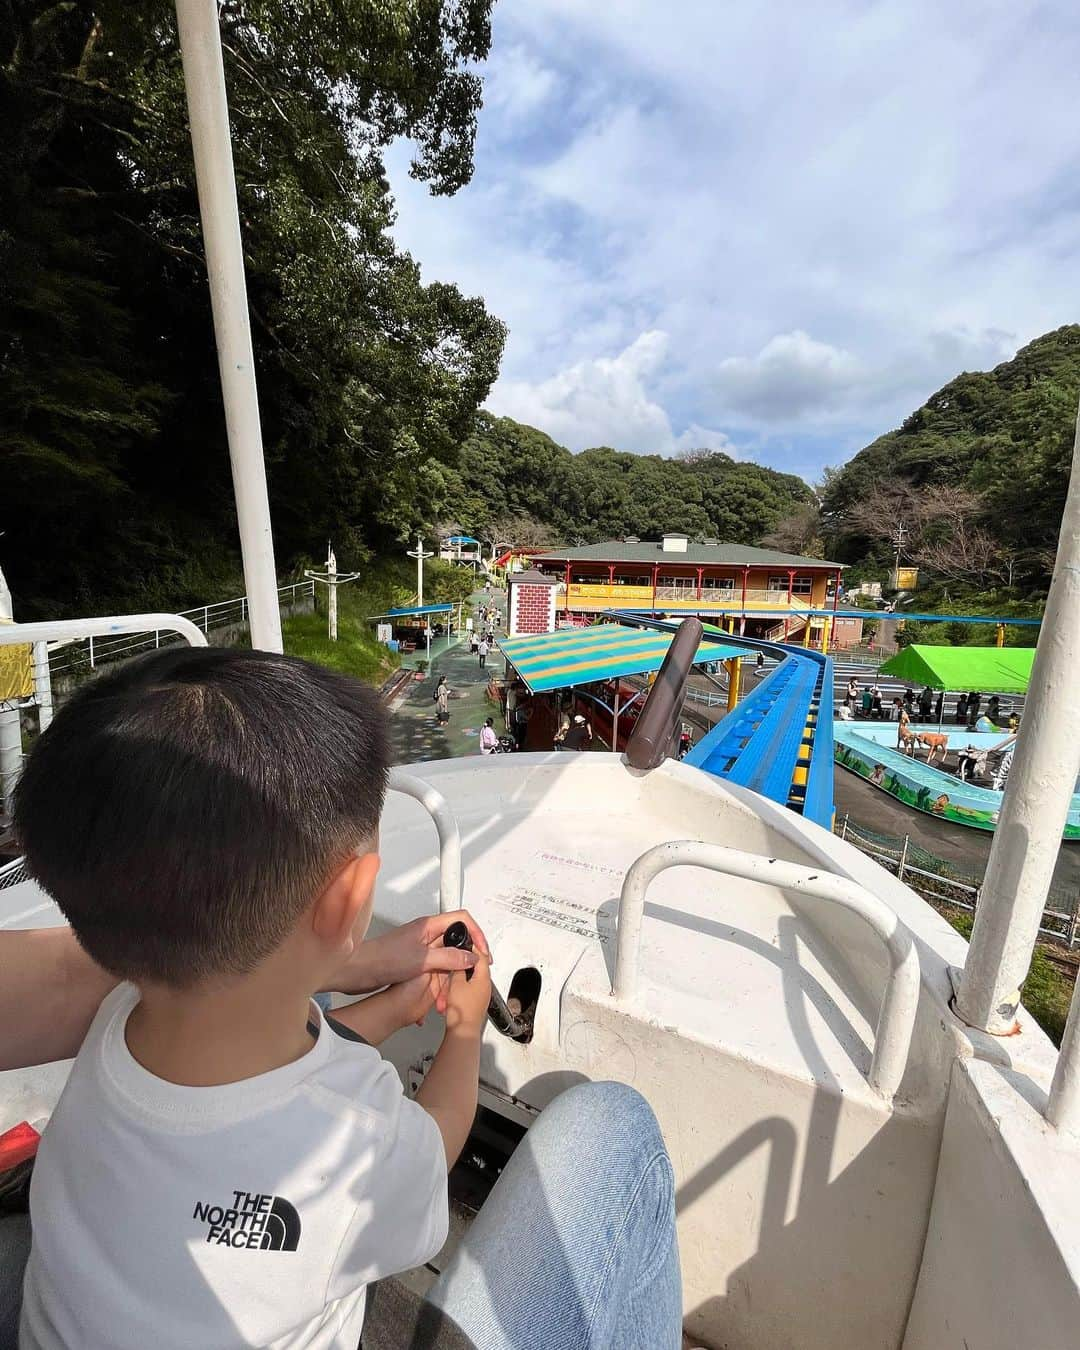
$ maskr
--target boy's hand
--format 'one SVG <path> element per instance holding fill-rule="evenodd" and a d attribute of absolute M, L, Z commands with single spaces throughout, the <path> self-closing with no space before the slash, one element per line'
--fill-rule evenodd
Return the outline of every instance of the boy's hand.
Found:
<path fill-rule="evenodd" d="M 412 1023 L 420 1026 L 435 1003 L 436 983 L 431 975 L 418 975 L 411 979 L 392 986 L 386 992 L 386 996 L 392 1000 L 399 1019 L 399 1025 L 403 1027 Z"/>
<path fill-rule="evenodd" d="M 465 910 L 416 919 L 370 940 L 355 943 L 354 950 L 330 983 L 334 992 L 363 993 L 383 986 L 400 984 L 424 973 L 441 975 L 472 968 L 476 963 L 478 953 L 491 957 L 485 936 L 473 917 Z M 474 952 L 442 946 L 442 937 L 449 925 L 460 921 L 467 925 L 473 940 Z M 440 980 L 436 996 L 436 1007 L 443 1013 L 446 1005 L 445 980 Z"/>
<path fill-rule="evenodd" d="M 412 1023 L 421 1025 L 435 1002 L 435 978 L 431 975 L 420 975 L 347 1006 L 333 1011 L 332 1015 L 335 1020 L 356 1031 L 373 1045 L 379 1045 L 395 1032 Z"/>
<path fill-rule="evenodd" d="M 491 993 L 490 961 L 482 955 L 473 970 L 473 979 L 467 980 L 465 974 L 460 972 L 448 978 L 445 998 L 446 1006 L 445 1013 L 447 1030 L 460 1032 L 479 1037 L 483 1030 Z"/>

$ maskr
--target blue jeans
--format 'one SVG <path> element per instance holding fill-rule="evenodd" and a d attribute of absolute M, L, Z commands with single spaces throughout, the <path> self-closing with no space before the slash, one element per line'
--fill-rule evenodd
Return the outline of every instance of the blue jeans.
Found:
<path fill-rule="evenodd" d="M 682 1301 L 675 1227 L 673 1171 L 656 1119 L 646 1101 L 632 1088 L 613 1082 L 579 1084 L 559 1096 L 546 1108 L 521 1142 L 453 1258 L 427 1297 L 450 1316 L 481 1350 L 680 1350 Z"/>

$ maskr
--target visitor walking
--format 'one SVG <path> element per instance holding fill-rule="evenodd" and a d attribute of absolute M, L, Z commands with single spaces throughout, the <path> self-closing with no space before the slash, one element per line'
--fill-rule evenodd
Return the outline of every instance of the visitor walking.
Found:
<path fill-rule="evenodd" d="M 532 715 L 532 707 L 528 701 L 519 698 L 513 710 L 511 720 L 511 732 L 513 736 L 518 750 L 523 751 L 526 746 L 528 727 L 528 723 Z"/>
<path fill-rule="evenodd" d="M 479 668 L 485 669 L 486 660 L 489 650 L 489 645 L 487 633 L 481 639 L 478 646 Z"/>
<path fill-rule="evenodd" d="M 851 677 L 848 684 L 845 702 L 850 709 L 855 712 L 859 697 L 859 685 L 856 677 Z"/>
<path fill-rule="evenodd" d="M 995 694 L 990 697 L 987 708 L 987 716 L 992 723 L 996 725 L 999 721 L 1000 713 L 1000 703 L 999 696 Z"/>
<path fill-rule="evenodd" d="M 933 717 L 940 724 L 943 718 L 944 690 L 938 692 L 935 703 Z"/>
<path fill-rule="evenodd" d="M 591 725 L 584 715 L 579 713 L 574 716 L 573 721 L 563 741 L 563 749 L 567 751 L 583 751 L 593 738 L 593 733 Z"/>
<path fill-rule="evenodd" d="M 498 736 L 494 729 L 493 718 L 488 717 L 480 734 L 480 755 L 491 755 L 495 753 L 498 746 Z"/>
<path fill-rule="evenodd" d="M 968 696 L 967 705 L 967 724 L 969 729 L 973 729 L 978 718 L 981 702 L 981 695 L 977 692 L 970 692 Z"/>
<path fill-rule="evenodd" d="M 967 705 L 967 695 L 962 693 L 958 698 L 955 711 L 955 720 L 957 724 L 964 724 L 966 719 Z"/>
<path fill-rule="evenodd" d="M 448 701 L 450 694 L 450 688 L 447 682 L 447 677 L 443 674 L 439 679 L 433 695 L 433 699 L 436 705 L 437 720 L 441 724 L 447 723 L 449 719 Z"/>
<path fill-rule="evenodd" d="M 559 707 L 558 714 L 558 726 L 553 742 L 554 750 L 559 751 L 564 749 L 565 738 L 571 727 L 571 715 L 569 706 L 564 704 Z"/>
<path fill-rule="evenodd" d="M 871 707 L 870 711 L 871 717 L 879 720 L 883 717 L 882 704 L 882 694 L 879 686 L 875 683 L 871 689 Z"/>
<path fill-rule="evenodd" d="M 933 693 L 929 685 L 926 685 L 919 696 L 919 709 L 921 721 L 929 721 L 933 699 Z"/>

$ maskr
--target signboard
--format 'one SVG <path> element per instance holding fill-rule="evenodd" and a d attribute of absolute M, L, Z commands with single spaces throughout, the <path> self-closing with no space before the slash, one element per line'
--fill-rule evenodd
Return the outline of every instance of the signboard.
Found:
<path fill-rule="evenodd" d="M 376 631 L 377 641 L 384 644 L 389 643 L 392 637 L 392 625 L 388 623 L 378 623 Z"/>
<path fill-rule="evenodd" d="M 916 588 L 918 580 L 918 567 L 898 567 L 893 570 L 890 579 L 892 589 L 901 590 L 911 590 Z"/>

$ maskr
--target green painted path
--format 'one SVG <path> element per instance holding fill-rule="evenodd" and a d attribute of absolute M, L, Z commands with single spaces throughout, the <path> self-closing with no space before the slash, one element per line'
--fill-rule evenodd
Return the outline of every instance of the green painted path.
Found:
<path fill-rule="evenodd" d="M 391 713 L 390 732 L 393 762 L 401 764 L 479 754 L 479 732 L 487 716 L 497 716 L 498 706 L 487 700 L 486 689 L 491 672 L 502 674 L 503 658 L 495 650 L 488 656 L 487 669 L 481 671 L 477 657 L 470 654 L 467 641 L 448 646 L 443 642 L 437 655 L 433 643 L 432 670 L 413 680 L 407 692 L 396 704 Z M 450 720 L 445 726 L 438 724 L 433 696 L 438 677 L 445 674 L 452 690 L 449 706 Z M 505 612 L 505 591 L 494 590 L 492 602 Z M 471 597 L 474 604 L 484 599 L 481 591 Z M 497 721 L 496 726 L 501 733 L 504 729 Z"/>

